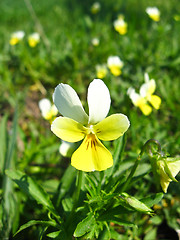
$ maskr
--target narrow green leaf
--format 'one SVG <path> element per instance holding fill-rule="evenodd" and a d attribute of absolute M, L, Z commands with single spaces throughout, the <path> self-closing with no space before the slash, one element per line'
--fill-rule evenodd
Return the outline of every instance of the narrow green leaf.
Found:
<path fill-rule="evenodd" d="M 32 220 L 28 222 L 20 227 L 18 231 L 14 234 L 14 236 L 18 234 L 20 232 L 27 228 L 31 227 L 31 226 L 39 224 L 40 225 L 46 226 L 50 226 L 54 227 L 59 228 L 59 225 L 54 221 L 50 221 L 36 220 Z"/>
<path fill-rule="evenodd" d="M 15 214 L 17 214 L 16 209 L 16 203 L 17 205 L 16 198 L 14 193 L 14 189 L 12 181 L 4 174 L 5 169 L 13 168 L 15 164 L 14 160 L 15 158 L 16 137 L 17 135 L 17 110 L 15 110 L 12 127 L 12 135 L 8 137 L 7 136 L 7 130 L 6 122 L 7 124 L 7 119 L 5 119 L 3 125 L 1 125 L 2 128 L 2 126 L 6 129 L 0 129 L 4 131 L 4 141 L 5 141 L 3 147 L 6 147 L 6 152 L 4 152 L 2 156 L 4 156 L 3 176 L 2 187 L 3 192 L 2 199 L 2 208 L 3 212 L 2 217 L 3 226 L 0 234 L 0 238 L 3 237 L 3 239 L 8 238 L 9 238 L 9 234 L 12 228 L 13 222 L 15 218 Z"/>
<path fill-rule="evenodd" d="M 155 204 L 159 203 L 163 197 L 165 195 L 162 193 L 155 193 L 157 194 L 153 194 L 145 198 L 141 199 L 141 203 L 142 202 L 145 204 L 149 207 L 151 207 Z"/>
<path fill-rule="evenodd" d="M 110 222 L 112 222 L 119 225 L 123 226 L 132 227 L 136 226 L 134 223 L 124 220 L 120 218 L 113 216 L 115 217 L 111 217 Z"/>
<path fill-rule="evenodd" d="M 52 232 L 48 234 L 46 235 L 51 238 L 55 238 L 59 236 L 60 236 L 61 230 L 60 231 Z"/>
<path fill-rule="evenodd" d="M 16 170 L 7 170 L 6 173 L 23 191 L 34 199 L 39 203 L 46 207 L 55 217 L 59 218 L 58 214 L 55 209 L 49 197 L 49 196 L 40 185 L 39 185 L 30 177 L 24 173 L 20 171 Z"/>
<path fill-rule="evenodd" d="M 0 173 L 3 173 L 5 163 L 5 159 L 7 148 L 7 131 L 6 127 L 7 123 L 7 115 L 6 115 L 1 119 L 0 130 L 0 134 L 1 132 L 0 137 Z"/>
<path fill-rule="evenodd" d="M 74 232 L 73 236 L 76 237 L 80 237 L 84 235 L 86 233 L 91 231 L 91 229 L 96 223 L 93 213 L 90 213 L 85 219 L 78 224 Z"/>

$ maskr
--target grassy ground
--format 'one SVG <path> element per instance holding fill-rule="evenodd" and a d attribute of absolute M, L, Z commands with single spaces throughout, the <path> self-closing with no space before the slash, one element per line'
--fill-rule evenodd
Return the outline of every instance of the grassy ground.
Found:
<path fill-rule="evenodd" d="M 11 129 L 13 116 L 18 105 L 17 149 L 15 154 L 15 164 L 17 168 L 31 175 L 50 192 L 55 192 L 62 175 L 69 164 L 70 158 L 64 159 L 58 152 L 60 141 L 51 133 L 49 123 L 42 118 L 38 105 L 39 100 L 46 97 L 51 100 L 54 89 L 60 82 L 69 84 L 77 91 L 87 110 L 86 101 L 87 87 L 96 76 L 96 65 L 106 63 L 109 56 L 116 55 L 120 57 L 124 63 L 121 76 L 116 77 L 109 73 L 103 80 L 110 90 L 112 102 L 110 113 L 122 113 L 128 116 L 131 126 L 127 133 L 127 143 L 125 151 L 125 156 L 127 160 L 135 157 L 139 152 L 143 144 L 149 139 L 157 139 L 161 144 L 164 150 L 172 156 L 177 156 L 179 152 L 180 138 L 180 102 L 179 98 L 180 80 L 180 46 L 179 42 L 180 36 L 180 21 L 175 20 L 174 16 L 179 15 L 180 4 L 179 0 L 165 1 L 161 0 L 157 1 L 134 0 L 120 1 L 98 1 L 102 4 L 100 12 L 94 15 L 90 11 L 93 1 L 75 1 L 65 0 L 59 1 L 55 0 L 49 1 L 31 1 L 37 19 L 33 16 L 32 9 L 27 6 L 27 1 L 4 0 L 0 2 L 1 13 L 0 18 L 0 85 L 1 93 L 0 97 L 1 123 L 7 114 L 7 130 Z M 127 88 L 134 87 L 137 91 L 144 81 L 144 72 L 148 72 L 150 77 L 156 80 L 156 94 L 161 97 L 162 103 L 158 111 L 154 109 L 149 116 L 144 116 L 140 110 L 133 105 L 127 94 Z M 19 216 L 14 227 L 14 231 L 22 224 L 34 218 L 39 219 L 44 213 L 44 209 L 39 208 L 33 201 L 29 204 L 26 196 L 24 195 L 19 198 Z M 128 27 L 127 35 L 121 36 L 114 30 L 113 23 L 119 14 L 124 14 Z M 155 186 L 154 180 L 147 177 L 144 183 L 134 185 L 132 193 L 136 192 L 140 188 L 144 193 L 154 192 Z M 171 201 L 179 202 L 179 183 L 172 184 L 166 197 L 166 202 L 171 205 Z M 145 11 L 147 6 L 157 6 L 162 14 L 159 22 L 155 22 L 149 18 Z M 8 45 L 11 33 L 18 30 L 23 30 L 26 35 L 20 43 L 14 46 Z M 34 49 L 27 44 L 27 37 L 30 33 L 40 31 L 41 41 Z M 127 239 L 142 239 L 146 234 L 142 228 L 132 233 L 126 232 Z M 160 209 L 160 215 L 167 219 L 177 215 L 177 207 L 172 214 L 168 204 L 165 213 Z M 38 229 L 27 230 L 28 238 L 21 237 L 21 239 L 30 239 L 37 234 Z M 93 46 L 91 40 L 95 37 L 99 38 L 100 42 L 99 46 Z M 113 143 L 104 143 L 113 152 L 114 147 Z M 139 224 L 142 224 L 139 217 Z M 147 240 L 151 238 L 143 238 Z"/>

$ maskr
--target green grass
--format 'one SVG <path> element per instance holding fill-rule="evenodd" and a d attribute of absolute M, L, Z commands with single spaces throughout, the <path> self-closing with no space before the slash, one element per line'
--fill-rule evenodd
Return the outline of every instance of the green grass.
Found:
<path fill-rule="evenodd" d="M 29 47 L 27 40 L 28 35 L 33 32 L 40 31 L 24 1 L 5 0 L 0 2 L 1 13 L 0 18 L 0 87 L 1 91 L 0 100 L 1 116 L 0 120 L 2 132 L 5 128 L 11 133 L 13 117 L 17 103 L 18 107 L 17 146 L 15 167 L 31 176 L 48 191 L 54 194 L 61 179 L 70 162 L 69 158 L 64 159 L 58 152 L 60 140 L 56 138 L 50 130 L 50 124 L 42 118 L 38 105 L 39 100 L 47 96 L 51 101 L 54 88 L 60 83 L 67 83 L 75 89 L 87 110 L 86 98 L 88 85 L 96 76 L 95 65 L 106 63 L 109 56 L 116 55 L 120 57 L 124 63 L 121 77 L 116 77 L 109 73 L 103 80 L 108 87 L 110 91 L 112 101 L 110 113 L 122 113 L 128 116 L 131 126 L 126 135 L 127 139 L 125 150 L 124 160 L 130 161 L 135 158 L 146 141 L 151 138 L 156 139 L 161 143 L 163 150 L 175 157 L 179 154 L 180 134 L 180 102 L 179 98 L 180 80 L 180 47 L 179 43 L 180 35 L 180 21 L 175 21 L 173 16 L 179 14 L 180 3 L 178 0 L 166 1 L 161 0 L 157 1 L 134 0 L 120 1 L 101 1 L 101 11 L 94 16 L 90 11 L 93 1 L 75 1 L 65 0 L 59 1 L 55 0 L 49 1 L 31 1 L 33 8 L 47 40 L 41 34 L 41 41 L 34 49 Z M 150 116 L 144 116 L 139 109 L 133 106 L 127 94 L 127 89 L 132 86 L 138 91 L 144 80 L 144 72 L 149 72 L 150 78 L 155 78 L 157 87 L 155 94 L 161 97 L 162 103 L 158 112 L 154 109 Z M 10 237 L 20 225 L 32 219 L 39 219 L 45 216 L 45 210 L 40 208 L 32 199 L 28 200 L 24 194 L 16 190 L 17 194 L 16 200 L 22 202 L 19 211 L 19 217 L 12 227 Z M 144 182 L 138 181 L 134 185 L 131 194 L 138 192 L 137 196 L 141 197 L 141 190 L 145 194 L 155 192 L 155 184 L 152 178 L 146 177 Z M 128 24 L 128 33 L 122 37 L 113 29 L 113 22 L 121 12 Z M 145 12 L 147 6 L 157 6 L 161 12 L 161 20 L 157 23 L 152 21 Z M 11 33 L 18 30 L 25 30 L 25 39 L 15 46 L 8 45 Z M 178 184 L 169 186 L 169 192 L 170 196 L 167 201 L 174 195 L 177 202 L 180 196 L 176 188 Z M 25 237 L 28 233 L 28 239 L 37 238 L 37 233 L 39 229 L 35 227 L 25 233 Z M 138 230 L 133 229 L 131 233 L 139 239 L 144 234 L 142 228 Z M 100 45 L 96 47 L 91 44 L 92 37 L 99 37 Z M 104 143 L 114 153 L 115 143 Z M 32 88 L 35 84 L 41 87 L 32 92 Z M 2 168 L 0 174 L 0 180 L 4 180 Z M 21 232 L 21 238 L 15 237 L 15 239 L 25 239 Z M 137 221 L 143 225 L 139 216 Z M 162 210 L 160 215 L 165 216 Z M 1 192 L 2 196 L 3 186 Z"/>

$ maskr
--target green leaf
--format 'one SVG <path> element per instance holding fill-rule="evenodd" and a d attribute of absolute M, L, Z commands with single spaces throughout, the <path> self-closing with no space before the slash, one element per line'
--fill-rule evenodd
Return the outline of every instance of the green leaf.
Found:
<path fill-rule="evenodd" d="M 95 225 L 96 225 L 96 223 L 93 213 L 89 213 L 87 217 L 82 221 L 78 224 L 74 232 L 73 236 L 76 237 L 80 237 L 87 233 L 88 232 L 90 232 L 92 227 Z"/>
<path fill-rule="evenodd" d="M 0 137 L 0 173 L 2 173 L 4 169 L 5 158 L 7 149 L 7 131 L 6 127 L 7 123 L 7 115 L 6 115 L 1 119 L 0 130 L 0 134 L 1 132 Z"/>
<path fill-rule="evenodd" d="M 63 231 L 59 230 L 61 231 L 52 232 L 46 235 L 51 238 L 55 238 L 59 236 L 61 235 L 59 234 Z"/>
<path fill-rule="evenodd" d="M 56 198 L 57 200 L 56 206 L 59 206 L 60 202 L 64 196 L 65 196 L 67 192 L 70 193 L 70 190 L 73 185 L 73 182 L 75 182 L 75 178 L 77 173 L 75 168 L 70 165 L 68 165 L 70 166 L 66 169 L 65 174 L 64 174 L 58 187 L 57 194 Z M 73 190 L 71 191 L 74 191 L 74 187 Z"/>
<path fill-rule="evenodd" d="M 56 211 L 49 197 L 49 196 L 40 185 L 39 185 L 30 177 L 24 173 L 20 171 L 16 170 L 7 170 L 6 173 L 25 193 L 34 199 L 39 203 L 46 207 L 55 217 L 59 219 L 58 213 Z"/>
<path fill-rule="evenodd" d="M 149 207 L 151 207 L 156 204 L 160 202 L 164 195 L 163 193 L 155 193 L 157 194 L 153 194 L 145 198 L 141 199 L 141 203 L 142 202 L 145 204 Z"/>
<path fill-rule="evenodd" d="M 3 165 L 3 175 L 2 188 L 3 192 L 2 199 L 2 209 L 3 213 L 2 216 L 2 220 L 3 226 L 0 235 L 0 239 L 1 237 L 5 238 L 9 238 L 9 234 L 12 228 L 13 222 L 15 221 L 15 217 L 17 213 L 17 209 L 16 204 L 17 204 L 16 197 L 14 192 L 14 188 L 13 183 L 4 173 L 5 169 L 13 168 L 15 164 L 15 150 L 16 146 L 17 128 L 17 110 L 15 110 L 12 128 L 12 134 L 8 139 L 7 136 L 7 130 L 6 123 L 7 125 L 7 120 L 5 117 L 1 126 L 2 133 L 1 140 L 1 142 L 4 138 L 4 144 L 3 142 L 0 151 L 2 150 L 2 155 L 0 156 L 5 158 L 0 160 Z M 3 126 L 6 129 L 2 129 Z M 6 147 L 6 150 L 3 148 Z"/>
<path fill-rule="evenodd" d="M 124 226 L 132 227 L 136 226 L 134 223 L 124 220 L 120 218 L 113 216 L 115 217 L 111 217 L 110 222 L 112 222 L 119 225 Z"/>
<path fill-rule="evenodd" d="M 40 224 L 38 225 L 48 226 L 52 226 L 57 228 L 61 227 L 54 221 L 50 221 L 36 220 L 32 220 L 28 222 L 20 227 L 18 231 L 16 232 L 14 236 L 16 235 L 23 230 L 32 226 L 35 225 Z"/>

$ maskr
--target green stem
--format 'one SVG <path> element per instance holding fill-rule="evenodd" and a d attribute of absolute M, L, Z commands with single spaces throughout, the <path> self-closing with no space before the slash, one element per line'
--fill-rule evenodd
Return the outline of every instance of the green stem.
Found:
<path fill-rule="evenodd" d="M 75 209 L 78 204 L 80 193 L 82 182 L 83 176 L 83 172 L 79 170 L 78 171 L 76 185 L 76 190 L 74 194 L 74 202 L 73 211 Z"/>
<path fill-rule="evenodd" d="M 122 187 L 121 189 L 121 193 L 125 191 L 130 183 L 138 166 L 143 154 L 147 151 L 147 152 L 151 157 L 153 154 L 153 153 L 151 145 L 154 144 L 158 147 L 158 152 L 161 152 L 161 148 L 160 144 L 157 140 L 153 139 L 151 139 L 147 141 L 143 146 L 140 153 L 137 158 L 133 167 L 126 181 Z"/>

